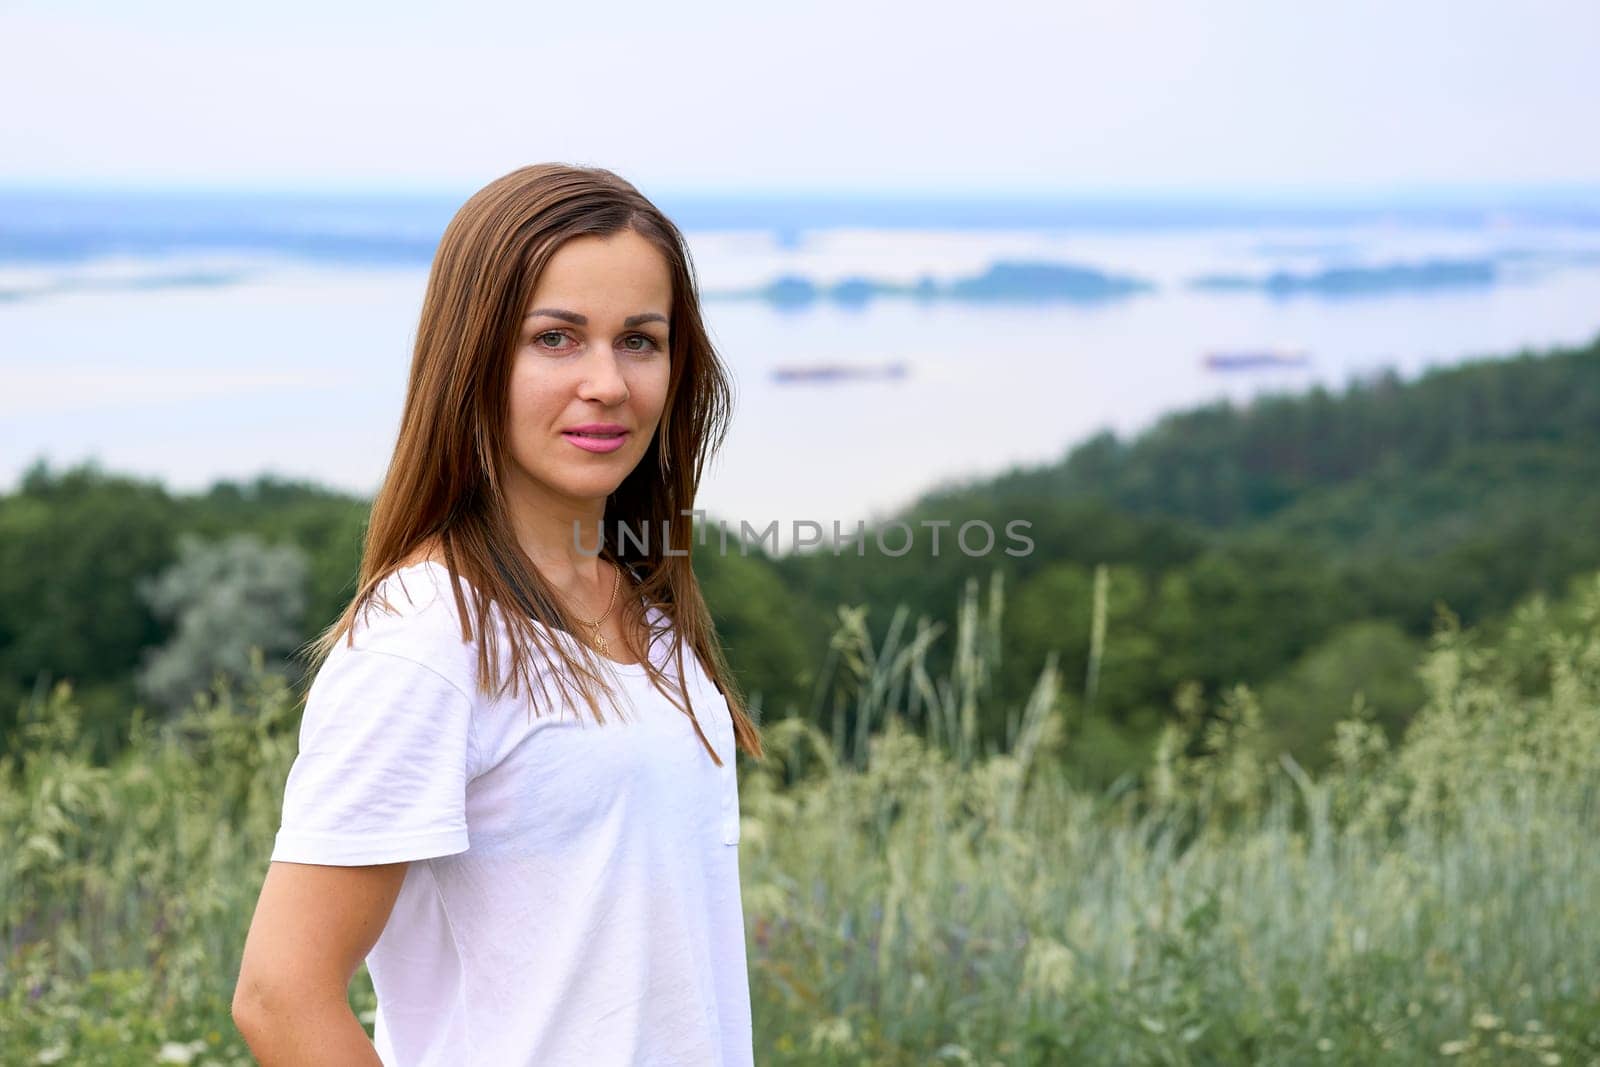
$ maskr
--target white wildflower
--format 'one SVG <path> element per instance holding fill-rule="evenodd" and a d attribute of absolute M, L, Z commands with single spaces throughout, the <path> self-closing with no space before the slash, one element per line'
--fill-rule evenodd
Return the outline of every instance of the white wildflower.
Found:
<path fill-rule="evenodd" d="M 1076 957 L 1069 947 L 1048 937 L 1038 936 L 1030 940 L 1024 962 L 1023 991 L 1051 996 L 1059 996 L 1065 993 L 1072 983 L 1075 972 Z"/>
<path fill-rule="evenodd" d="M 809 1044 L 813 1051 L 835 1050 L 846 1051 L 853 1047 L 854 1034 L 850 1021 L 842 1017 L 837 1017 L 821 1021 L 812 1027 L 809 1036 Z"/>

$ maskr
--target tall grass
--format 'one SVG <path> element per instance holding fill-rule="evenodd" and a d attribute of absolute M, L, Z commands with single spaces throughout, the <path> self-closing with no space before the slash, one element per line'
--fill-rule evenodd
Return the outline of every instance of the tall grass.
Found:
<path fill-rule="evenodd" d="M 875 643 L 863 608 L 842 608 L 815 716 L 766 722 L 768 761 L 741 764 L 742 870 L 759 1064 L 1600 1063 L 1600 856 L 1595 833 L 1600 761 L 1600 574 L 1559 614 L 1538 597 L 1524 605 L 1494 648 L 1444 618 L 1419 669 L 1429 698 L 1393 749 L 1359 703 L 1337 730 L 1335 763 L 1320 781 L 1262 744 L 1263 709 L 1243 686 L 1210 705 L 1186 689 L 1146 776 L 1095 794 L 1076 788 L 1060 768 L 1083 708 L 1052 659 L 999 744 L 978 738 L 1004 603 L 1002 585 L 970 586 L 956 613 L 949 673 L 930 677 L 927 653 L 944 628 L 897 612 Z M 0 1043 L 7 1063 L 250 1063 L 227 1015 L 237 960 L 275 829 L 298 716 L 292 693 L 258 675 L 237 695 L 225 684 L 170 727 L 139 724 L 134 748 L 110 769 L 88 763 L 69 686 L 28 711 L 24 754 L 0 765 L 0 937 Z M 351 990 L 351 1004 L 369 1020 L 373 994 L 364 969 Z"/>

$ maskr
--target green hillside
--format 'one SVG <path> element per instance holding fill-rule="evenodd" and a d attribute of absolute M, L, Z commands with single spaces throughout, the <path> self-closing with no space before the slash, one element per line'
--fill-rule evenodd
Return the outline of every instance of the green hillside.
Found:
<path fill-rule="evenodd" d="M 1146 761 L 1156 733 L 1191 688 L 1212 697 L 1243 681 L 1267 694 L 1266 722 L 1309 768 L 1322 765 L 1333 715 L 1361 692 L 1392 736 L 1403 726 L 1418 692 L 1409 665 L 1444 607 L 1466 624 L 1491 623 L 1526 594 L 1555 591 L 1600 561 L 1600 338 L 1588 346 L 1434 369 L 1409 382 L 1387 373 L 1346 387 L 1176 412 L 1129 441 L 1103 433 L 1070 449 L 1059 462 L 931 489 L 897 518 L 918 530 L 914 551 L 897 558 L 851 551 L 775 559 L 699 550 L 695 562 L 741 681 L 768 721 L 796 714 L 832 732 L 859 731 L 823 676 L 841 605 L 864 606 L 866 634 L 883 642 L 901 608 L 903 635 L 924 619 L 945 619 L 970 581 L 997 588 L 1008 604 L 980 740 L 998 745 L 1047 658 L 1054 654 L 1068 679 L 1061 698 L 1082 733 L 1073 757 L 1087 778 L 1110 778 Z M 242 671 L 252 634 L 272 657 L 315 633 L 351 595 L 367 501 L 270 477 L 187 496 L 90 466 L 56 472 L 39 462 L 0 503 L 0 752 L 21 701 L 60 680 L 72 680 L 101 759 L 126 742 L 126 708 L 142 699 L 171 705 L 215 675 Z M 997 530 L 1025 519 L 1032 552 L 969 557 L 954 548 L 953 527 L 977 519 Z M 226 601 L 206 591 L 249 588 L 250 617 L 229 626 Z M 164 575 L 182 608 L 162 612 L 141 587 Z M 242 638 L 224 650 L 193 637 L 197 619 Z M 949 522 L 936 558 L 924 523 Z M 947 644 L 929 652 L 936 669 L 949 667 Z M 1105 600 L 1096 630 L 1096 581 Z"/>

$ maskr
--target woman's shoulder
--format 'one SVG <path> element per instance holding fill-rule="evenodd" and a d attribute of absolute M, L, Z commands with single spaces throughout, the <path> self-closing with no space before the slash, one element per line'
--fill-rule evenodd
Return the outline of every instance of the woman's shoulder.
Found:
<path fill-rule="evenodd" d="M 478 678 L 480 593 L 466 576 L 456 575 L 456 591 L 450 590 L 450 570 L 437 551 L 422 547 L 410 554 L 376 583 L 353 621 L 352 647 L 393 653 L 434 666 L 469 691 Z M 487 642 L 503 677 L 510 668 L 504 661 L 511 629 L 498 604 L 491 599 L 482 613 L 486 625 L 495 631 Z M 660 665 L 669 627 L 668 616 L 656 605 L 646 605 L 647 629 L 654 635 L 650 658 Z M 531 668 L 540 673 L 556 669 L 551 645 L 529 647 Z M 644 579 L 636 567 L 624 562 L 624 584 L 636 590 Z M 548 636 L 553 632 L 535 620 L 533 627 Z M 562 632 L 554 631 L 553 641 L 568 640 Z"/>
<path fill-rule="evenodd" d="M 469 588 L 460 581 L 461 605 L 450 591 L 448 572 L 442 563 L 429 559 L 421 559 L 394 567 L 377 582 L 352 619 L 349 649 L 389 654 L 431 667 L 470 694 L 477 680 L 477 626 Z"/>

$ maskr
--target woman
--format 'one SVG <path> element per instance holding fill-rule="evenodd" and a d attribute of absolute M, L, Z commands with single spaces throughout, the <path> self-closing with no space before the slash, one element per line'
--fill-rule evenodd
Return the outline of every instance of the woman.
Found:
<path fill-rule="evenodd" d="M 256 1057 L 266 1065 L 750 1064 L 752 1043 L 738 864 L 737 747 L 760 759 L 763 746 L 725 663 L 690 565 L 691 512 L 704 463 L 725 432 L 731 389 L 701 319 L 690 258 L 679 230 L 631 185 L 606 170 L 540 164 L 506 174 L 472 196 L 444 230 L 427 285 L 397 445 L 367 528 L 357 597 L 313 646 L 321 664 L 306 699 L 298 753 L 285 785 L 283 818 L 242 958 L 233 1016 Z M 348 1007 L 347 984 L 365 957 L 379 999 L 372 1042 Z"/>

